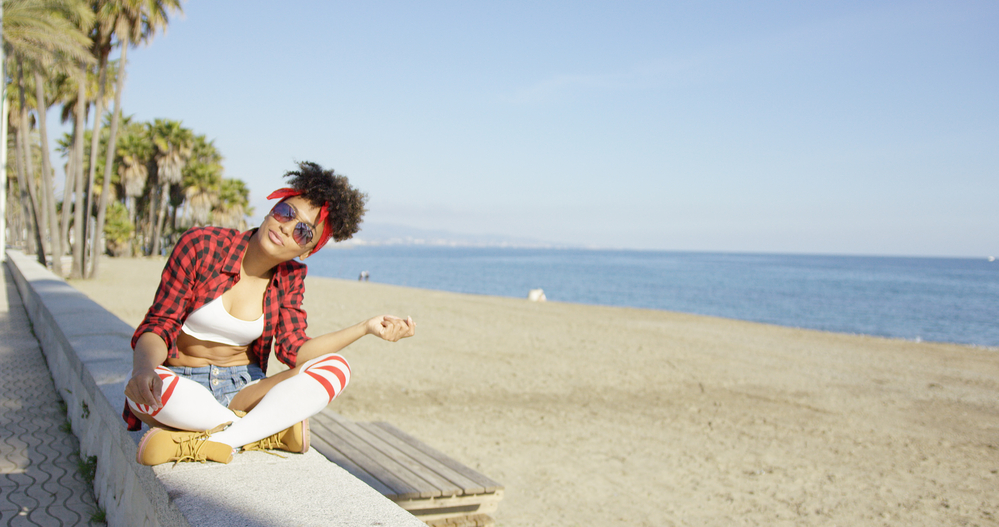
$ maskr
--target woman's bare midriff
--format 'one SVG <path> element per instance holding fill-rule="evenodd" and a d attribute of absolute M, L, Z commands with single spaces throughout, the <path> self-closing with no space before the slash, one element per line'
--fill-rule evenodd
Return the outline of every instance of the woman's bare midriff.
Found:
<path fill-rule="evenodd" d="M 247 365 L 251 363 L 248 353 L 248 346 L 233 346 L 201 340 L 182 332 L 178 336 L 176 343 L 179 357 L 167 359 L 166 364 L 170 366 L 199 367 L 214 365 L 223 367 L 227 367 Z"/>

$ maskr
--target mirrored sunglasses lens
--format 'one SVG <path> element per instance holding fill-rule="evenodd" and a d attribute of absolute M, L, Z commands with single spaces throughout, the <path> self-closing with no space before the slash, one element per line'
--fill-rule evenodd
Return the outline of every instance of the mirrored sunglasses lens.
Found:
<path fill-rule="evenodd" d="M 276 205 L 272 210 L 272 216 L 278 221 L 283 223 L 289 221 L 295 217 L 294 209 L 286 203 L 282 202 Z"/>
<path fill-rule="evenodd" d="M 304 246 L 311 242 L 313 237 L 313 233 L 310 227 L 304 223 L 299 222 L 296 226 L 292 236 L 299 245 Z"/>

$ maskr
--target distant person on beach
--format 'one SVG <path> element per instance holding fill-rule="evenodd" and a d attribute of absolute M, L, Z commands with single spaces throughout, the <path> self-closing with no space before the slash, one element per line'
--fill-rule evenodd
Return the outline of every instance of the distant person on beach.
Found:
<path fill-rule="evenodd" d="M 365 270 L 360 273 L 358 280 L 361 281 L 368 281 L 370 276 L 368 271 Z"/>
<path fill-rule="evenodd" d="M 153 304 L 133 336 L 133 372 L 125 390 L 127 402 L 123 415 L 131 430 L 139 430 L 143 421 L 151 427 L 139 443 L 137 461 L 151 466 L 170 461 L 212 461 L 228 463 L 237 451 L 277 449 L 302 453 L 309 449 L 308 418 L 322 410 L 347 386 L 351 374 L 347 361 L 337 353 L 363 336 L 374 335 L 391 342 L 415 335 L 415 322 L 388 315 L 378 316 L 339 331 L 312 338 L 306 336 L 306 314 L 302 307 L 306 266 L 293 258 L 307 259 L 330 240 L 345 241 L 358 231 L 367 196 L 351 186 L 346 178 L 311 162 L 302 162 L 297 171 L 287 172 L 291 187 L 272 192 L 267 199 L 280 199 L 258 228 L 245 232 L 213 227 L 192 228 L 180 238 L 165 267 Z M 291 369 L 266 378 L 265 374 L 272 343 L 276 358 Z"/>

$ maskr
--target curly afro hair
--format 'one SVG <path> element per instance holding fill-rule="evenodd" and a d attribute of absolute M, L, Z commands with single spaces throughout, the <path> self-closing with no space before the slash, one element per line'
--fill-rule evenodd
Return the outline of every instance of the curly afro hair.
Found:
<path fill-rule="evenodd" d="M 366 211 L 365 206 L 367 195 L 350 185 L 347 177 L 339 174 L 335 174 L 333 169 L 327 170 L 313 162 L 298 162 L 298 171 L 290 171 L 283 175 L 290 180 L 291 188 L 302 193 L 299 195 L 314 206 L 321 208 L 328 205 L 328 215 L 324 229 L 331 229 L 333 239 L 338 242 L 351 238 L 359 230 L 363 215 Z"/>

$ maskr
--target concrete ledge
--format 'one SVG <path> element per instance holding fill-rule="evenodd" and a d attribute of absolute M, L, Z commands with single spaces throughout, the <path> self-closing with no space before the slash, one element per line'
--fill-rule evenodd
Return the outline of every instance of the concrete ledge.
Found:
<path fill-rule="evenodd" d="M 313 450 L 304 455 L 288 454 L 285 459 L 263 453 L 252 452 L 238 455 L 230 465 L 189 463 L 146 468 L 134 460 L 141 432 L 128 433 L 120 416 L 125 400 L 123 391 L 131 371 L 130 339 L 133 329 L 18 250 L 7 251 L 8 264 L 46 358 L 56 386 L 68 406 L 67 417 L 80 440 L 82 456 L 98 457 L 94 490 L 111 526 L 254 526 L 289 525 L 426 527 L 422 522 Z"/>

